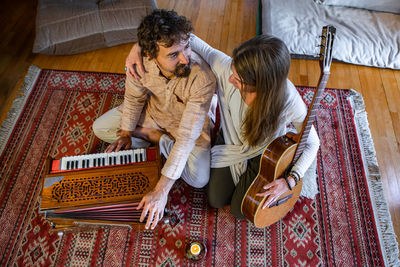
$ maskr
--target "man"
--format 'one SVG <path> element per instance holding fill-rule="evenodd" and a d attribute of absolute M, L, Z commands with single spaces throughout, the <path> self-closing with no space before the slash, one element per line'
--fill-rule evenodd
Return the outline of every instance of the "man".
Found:
<path fill-rule="evenodd" d="M 181 177 L 191 186 L 200 188 L 206 185 L 209 179 L 210 163 L 210 141 L 208 119 L 207 115 L 212 97 L 216 87 L 216 80 L 208 66 L 197 54 L 192 53 L 189 43 L 189 37 L 192 30 L 192 25 L 185 17 L 179 16 L 174 11 L 157 10 L 143 19 L 138 31 L 138 38 L 144 58 L 143 63 L 147 71 L 139 80 L 135 80 L 128 74 L 126 80 L 126 88 L 123 104 L 99 117 L 93 125 L 94 132 L 100 139 L 111 143 L 105 152 L 118 151 L 123 148 L 140 147 L 144 146 L 143 140 L 160 145 L 160 151 L 167 159 L 161 171 L 161 177 L 154 189 L 143 197 L 138 209 L 143 208 L 140 221 L 148 214 L 146 229 L 155 227 L 163 215 L 169 191 L 176 180 Z"/>

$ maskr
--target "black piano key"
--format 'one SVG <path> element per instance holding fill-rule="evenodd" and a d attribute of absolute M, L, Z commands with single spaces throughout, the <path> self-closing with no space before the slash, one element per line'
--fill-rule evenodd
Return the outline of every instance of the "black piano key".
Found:
<path fill-rule="evenodd" d="M 139 156 L 140 157 L 140 161 L 143 162 L 144 161 L 143 156 L 143 154 L 141 152 Z"/>
<path fill-rule="evenodd" d="M 82 160 L 82 168 L 86 168 L 85 163 L 87 162 L 84 160 Z"/>
<path fill-rule="evenodd" d="M 123 157 L 124 156 L 120 155 L 120 164 L 123 164 Z"/>
<path fill-rule="evenodd" d="M 131 155 L 128 155 L 129 164 L 130 163 L 132 163 L 132 159 Z"/>
<path fill-rule="evenodd" d="M 71 161 L 71 169 L 75 169 L 74 165 L 74 161 Z"/>
<path fill-rule="evenodd" d="M 102 158 L 102 164 L 104 167 L 106 163 L 105 162 L 105 158 Z"/>
<path fill-rule="evenodd" d="M 124 163 L 128 163 L 127 156 L 128 155 L 124 155 Z"/>
<path fill-rule="evenodd" d="M 138 154 L 135 154 L 135 162 L 139 162 Z"/>
<path fill-rule="evenodd" d="M 70 163 L 71 162 L 67 161 L 66 168 L 68 171 L 70 168 Z"/>
<path fill-rule="evenodd" d="M 108 159 L 108 164 L 111 165 L 112 165 L 112 158 L 110 156 Z"/>
<path fill-rule="evenodd" d="M 88 159 L 87 158 L 86 163 L 87 167 L 90 167 L 90 160 Z"/>
<path fill-rule="evenodd" d="M 75 168 L 78 169 L 79 167 L 79 160 L 76 160 Z"/>
<path fill-rule="evenodd" d="M 98 166 L 96 164 L 96 159 L 93 159 L 93 167 L 94 167 Z"/>

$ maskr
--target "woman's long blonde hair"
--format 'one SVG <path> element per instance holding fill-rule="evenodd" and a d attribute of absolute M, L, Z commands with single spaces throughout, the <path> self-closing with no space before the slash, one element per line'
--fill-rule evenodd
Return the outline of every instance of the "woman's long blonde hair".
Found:
<path fill-rule="evenodd" d="M 242 130 L 245 138 L 251 146 L 255 146 L 259 144 L 267 138 L 272 136 L 280 126 L 280 120 L 285 107 L 286 99 L 286 81 L 290 66 L 290 54 L 285 44 L 278 38 L 268 35 L 261 35 L 245 42 L 233 51 L 233 64 L 241 80 L 243 86 L 249 85 L 255 87 L 256 97 L 248 109 L 242 125 Z"/>

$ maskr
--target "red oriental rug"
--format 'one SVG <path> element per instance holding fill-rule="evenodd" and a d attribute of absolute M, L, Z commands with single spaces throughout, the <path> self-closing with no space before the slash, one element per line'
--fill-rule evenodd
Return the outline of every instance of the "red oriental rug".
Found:
<path fill-rule="evenodd" d="M 371 139 L 361 96 L 352 90 L 326 89 L 315 125 L 321 140 L 317 164 L 317 182 L 320 193 L 313 199 L 301 198 L 290 213 L 277 223 L 264 229 L 257 229 L 247 222 L 234 219 L 229 212 L 229 208 L 213 209 L 208 206 L 204 191 L 192 188 L 183 182 L 178 182 L 169 195 L 173 215 L 169 223 L 161 223 L 157 230 L 132 230 L 126 227 L 101 227 L 80 232 L 61 235 L 49 231 L 50 226 L 38 213 L 40 198 L 39 186 L 45 160 L 48 155 L 55 157 L 101 152 L 106 146 L 92 134 L 91 126 L 96 117 L 122 102 L 124 89 L 124 75 L 103 73 L 44 70 L 31 67 L 23 89 L 24 96 L 14 106 L 0 133 L 0 191 L 0 265 L 5 266 L 378 266 L 399 264 L 398 247 L 383 194 Z M 200 239 L 207 245 L 207 255 L 199 262 L 192 262 L 185 258 L 185 246 L 189 241 Z M 313 88 L 297 87 L 305 102 L 309 103 L 313 93 Z"/>

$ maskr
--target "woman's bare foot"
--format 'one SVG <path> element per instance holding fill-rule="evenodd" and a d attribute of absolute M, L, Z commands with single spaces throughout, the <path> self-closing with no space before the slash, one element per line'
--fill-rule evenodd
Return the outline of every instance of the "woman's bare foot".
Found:
<path fill-rule="evenodd" d="M 143 139 L 154 144 L 158 144 L 160 139 L 163 134 L 164 133 L 159 130 L 154 128 L 150 128 L 140 127 L 138 125 L 133 133 L 133 136 L 139 138 Z"/>

